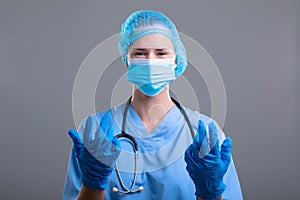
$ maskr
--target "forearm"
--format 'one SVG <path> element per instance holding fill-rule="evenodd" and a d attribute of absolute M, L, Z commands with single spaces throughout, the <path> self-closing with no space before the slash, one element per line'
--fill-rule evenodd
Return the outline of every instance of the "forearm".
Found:
<path fill-rule="evenodd" d="M 83 185 L 82 186 L 82 187 L 78 197 L 78 200 L 104 200 L 105 198 L 105 190 L 98 190 L 89 188 Z"/>
<path fill-rule="evenodd" d="M 197 200 L 206 200 L 200 197 L 197 197 Z M 221 195 L 218 199 L 217 197 L 217 200 L 222 200 L 222 196 Z"/>

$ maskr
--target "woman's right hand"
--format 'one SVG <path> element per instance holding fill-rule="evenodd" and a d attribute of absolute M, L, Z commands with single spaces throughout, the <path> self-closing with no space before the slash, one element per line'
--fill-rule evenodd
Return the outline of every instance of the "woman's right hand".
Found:
<path fill-rule="evenodd" d="M 98 189 L 105 190 L 108 184 L 108 179 L 112 171 L 118 157 L 121 151 L 120 143 L 118 139 L 113 135 L 113 125 L 110 114 L 106 113 L 102 118 L 99 127 L 93 117 L 88 117 L 86 121 L 83 133 L 83 141 L 80 136 L 80 134 L 75 130 L 71 129 L 67 132 L 71 138 L 73 142 L 80 169 L 81 169 L 81 180 L 84 185 L 85 186 L 92 189 Z"/>

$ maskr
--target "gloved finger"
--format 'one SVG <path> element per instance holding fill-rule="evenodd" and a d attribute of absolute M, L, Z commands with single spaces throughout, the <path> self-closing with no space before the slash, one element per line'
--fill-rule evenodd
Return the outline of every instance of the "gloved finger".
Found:
<path fill-rule="evenodd" d="M 200 146 L 199 144 L 200 140 L 200 136 L 199 131 L 201 130 L 198 130 L 202 127 L 200 127 L 203 122 L 199 120 L 198 122 L 198 126 L 197 133 L 195 136 L 193 140 L 193 142 L 191 146 L 191 152 L 192 156 L 197 157 L 199 157 Z"/>
<path fill-rule="evenodd" d="M 103 124 L 103 128 L 105 128 L 106 133 L 105 131 L 106 138 L 111 144 L 112 142 L 112 150 L 116 150 L 116 148 L 118 152 L 119 151 L 121 150 L 121 147 L 119 139 L 114 136 L 114 130 L 113 121 L 112 117 L 110 113 L 107 113 L 106 115 L 107 121 L 105 121 L 106 125 Z M 100 125 L 101 127 L 101 122 Z M 105 126 L 107 127 L 104 127 Z"/>
<path fill-rule="evenodd" d="M 91 150 L 91 148 L 96 148 L 96 149 L 104 145 L 107 141 L 106 135 L 107 129 L 107 125 L 109 120 L 109 116 L 106 112 L 102 117 L 99 124 L 101 125 L 96 127 L 95 125 L 95 121 L 87 123 L 86 124 L 86 131 L 84 137 L 84 142 L 89 149 Z M 92 121 L 91 119 L 90 121 Z M 86 143 L 87 142 L 89 143 Z"/>
<path fill-rule="evenodd" d="M 95 133 L 97 129 L 96 125 L 96 121 L 97 120 L 93 119 L 93 116 L 89 116 L 86 121 L 85 124 L 85 128 L 83 134 L 83 143 L 87 146 L 92 142 L 95 137 Z"/>
<path fill-rule="evenodd" d="M 200 147 L 201 145 L 202 147 L 203 142 L 206 137 L 207 134 L 204 123 L 201 121 L 203 120 L 199 120 L 198 123 L 198 128 L 197 133 L 195 137 L 194 142 L 196 145 Z"/>
<path fill-rule="evenodd" d="M 196 142 L 198 152 L 198 156 L 201 158 L 205 157 L 209 152 L 209 148 L 208 143 L 207 132 L 204 123 L 200 120 L 199 119 L 198 126 L 197 135 L 195 136 L 199 135 L 198 136 L 196 139 L 197 141 L 198 139 L 198 144 L 196 140 Z M 195 138 L 194 141 L 195 142 Z M 199 151 L 200 149 L 200 153 Z M 195 155 L 195 152 L 194 153 Z"/>
<path fill-rule="evenodd" d="M 205 137 L 202 142 L 202 144 L 200 148 L 199 156 L 200 158 L 204 158 L 206 156 L 210 153 L 209 144 L 208 138 L 206 137 Z"/>
<path fill-rule="evenodd" d="M 209 145 L 211 150 L 210 153 L 217 156 L 220 154 L 220 150 L 219 143 L 218 134 L 216 125 L 212 122 L 211 122 L 208 127 L 209 127 Z"/>
<path fill-rule="evenodd" d="M 221 147 L 221 159 L 225 165 L 225 166 L 229 167 L 228 166 L 231 160 L 231 153 L 232 143 L 230 138 L 228 136 L 224 141 Z"/>
<path fill-rule="evenodd" d="M 120 142 L 118 138 L 114 136 L 112 140 L 112 142 L 117 149 L 117 150 L 121 150 L 121 147 Z"/>
<path fill-rule="evenodd" d="M 76 153 L 79 154 L 81 150 L 83 145 L 82 140 L 79 134 L 76 130 L 70 129 L 68 132 L 69 137 L 72 139 L 75 149 Z"/>
<path fill-rule="evenodd" d="M 111 142 L 112 142 L 114 135 L 114 129 L 112 120 L 110 120 L 109 121 L 106 126 L 106 130 L 105 135 L 106 133 L 106 137 L 110 143 Z M 109 118 L 110 119 L 110 115 Z"/>
<path fill-rule="evenodd" d="M 102 131 L 104 135 L 109 141 L 112 141 L 113 133 L 113 128 L 110 114 L 108 112 L 104 114 L 101 120 L 100 125 Z"/>

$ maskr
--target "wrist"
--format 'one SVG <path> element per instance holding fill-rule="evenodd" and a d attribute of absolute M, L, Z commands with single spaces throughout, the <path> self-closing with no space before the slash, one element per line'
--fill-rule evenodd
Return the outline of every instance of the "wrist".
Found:
<path fill-rule="evenodd" d="M 92 189 L 87 187 L 83 184 L 79 195 L 78 198 L 78 200 L 92 200 L 97 199 L 102 200 L 102 199 L 104 200 L 105 196 L 105 190 Z"/>
<path fill-rule="evenodd" d="M 107 188 L 108 182 L 109 177 L 112 171 L 112 168 L 110 171 L 106 170 L 106 173 L 100 174 L 101 173 L 95 174 L 96 173 L 92 174 L 88 173 L 87 174 L 83 174 L 81 178 L 82 184 L 91 189 L 101 190 L 105 190 Z"/>
<path fill-rule="evenodd" d="M 220 186 L 210 186 L 209 184 L 207 188 L 205 188 L 200 184 L 198 188 L 196 185 L 196 190 L 195 195 L 201 199 L 201 198 L 205 200 L 217 200 L 222 199 L 221 197 L 223 192 L 225 191 L 226 187 L 226 185 L 222 182 L 218 185 Z"/>
<path fill-rule="evenodd" d="M 87 187 L 88 188 L 96 190 L 105 190 L 107 188 L 108 182 L 108 177 L 107 179 L 95 180 L 91 180 L 84 178 L 82 178 L 82 181 L 83 185 Z"/>
<path fill-rule="evenodd" d="M 197 197 L 197 200 L 207 200 L 200 197 Z M 217 200 L 222 200 L 222 196 L 221 196 L 216 199 Z"/>

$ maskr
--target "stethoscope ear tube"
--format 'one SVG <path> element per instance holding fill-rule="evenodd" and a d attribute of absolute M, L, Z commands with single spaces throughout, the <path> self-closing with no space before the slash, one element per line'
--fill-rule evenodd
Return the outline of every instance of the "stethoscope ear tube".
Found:
<path fill-rule="evenodd" d="M 196 137 L 195 136 L 195 133 L 193 129 L 192 125 L 187 115 L 187 114 L 178 101 L 176 101 L 172 96 L 171 98 L 173 102 L 179 109 L 183 115 L 189 127 L 191 134 L 192 138 Z"/>

